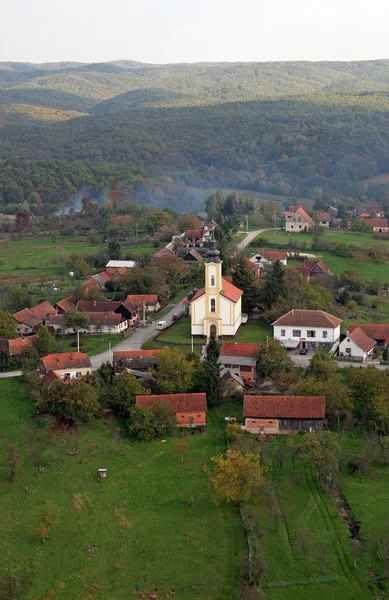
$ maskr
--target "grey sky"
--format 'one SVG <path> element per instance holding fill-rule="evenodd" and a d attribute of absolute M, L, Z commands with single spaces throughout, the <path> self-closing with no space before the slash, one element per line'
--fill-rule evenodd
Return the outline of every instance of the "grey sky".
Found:
<path fill-rule="evenodd" d="M 389 58 L 389 0 L 119 0 L 0 0 L 1 12 L 0 61 L 22 61 L 37 62 L 66 61 L 97 62 L 121 59 L 130 59 L 153 63 L 213 61 L 330 60 L 357 60 L 377 58 Z"/>

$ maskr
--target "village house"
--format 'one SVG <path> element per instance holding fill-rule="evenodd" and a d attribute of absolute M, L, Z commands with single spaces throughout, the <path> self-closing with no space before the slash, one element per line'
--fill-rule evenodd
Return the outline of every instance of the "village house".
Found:
<path fill-rule="evenodd" d="M 257 356 L 260 346 L 259 344 L 254 343 L 224 342 L 219 355 L 218 362 L 222 365 L 223 369 L 222 374 L 224 375 L 225 371 L 238 375 L 244 384 L 252 384 L 256 379 L 256 368 Z"/>
<path fill-rule="evenodd" d="M 201 336 L 208 339 L 212 335 L 216 337 L 234 337 L 241 326 L 242 320 L 241 301 L 242 291 L 231 283 L 222 277 L 222 263 L 214 238 L 210 243 L 210 247 L 205 264 L 205 287 L 198 291 L 192 299 L 190 304 L 191 314 L 191 335 L 196 336 Z"/>
<path fill-rule="evenodd" d="M 38 337 L 37 335 L 29 335 L 31 336 L 19 337 L 11 339 L 0 338 L 0 350 L 6 351 L 9 356 L 12 357 L 18 356 L 24 353 L 26 350 L 35 348 L 35 343 Z"/>
<path fill-rule="evenodd" d="M 365 363 L 367 359 L 372 356 L 375 346 L 376 348 L 377 343 L 374 339 L 370 338 L 359 326 L 350 332 L 348 332 L 345 338 L 340 342 L 339 349 L 339 356 L 344 356 L 359 359 Z"/>
<path fill-rule="evenodd" d="M 155 368 L 156 364 L 156 360 L 161 351 L 162 350 L 126 350 L 122 351 L 113 351 L 113 368 L 116 375 L 124 372 L 129 373 L 133 372 L 136 373 L 146 373 L 151 369 Z"/>
<path fill-rule="evenodd" d="M 185 231 L 184 238 L 183 240 L 186 247 L 189 248 L 194 247 L 198 248 L 203 247 L 206 242 L 210 239 L 211 232 L 205 229 L 194 229 Z"/>
<path fill-rule="evenodd" d="M 308 310 L 292 309 L 273 323 L 273 335 L 275 339 L 279 341 L 287 348 L 295 348 L 299 346 L 304 349 L 314 349 L 318 346 L 332 350 L 336 349 L 340 336 L 340 327 L 342 320 L 324 311 L 318 310 Z"/>
<path fill-rule="evenodd" d="M 296 211 L 291 214 L 287 220 L 286 218 L 285 228 L 286 232 L 307 232 L 312 230 L 313 225 L 313 221 L 311 216 L 300 206 L 299 206 Z"/>
<path fill-rule="evenodd" d="M 73 296 L 69 296 L 59 301 L 55 304 L 55 308 L 57 309 L 58 314 L 65 314 L 72 311 L 76 310 L 76 305 L 73 301 Z"/>
<path fill-rule="evenodd" d="M 295 270 L 301 274 L 308 282 L 311 277 L 321 275 L 332 275 L 331 271 L 327 264 L 320 260 L 316 259 L 305 259 L 302 267 L 299 265 L 295 267 Z"/>
<path fill-rule="evenodd" d="M 36 306 L 31 307 L 31 311 L 42 319 L 42 324 L 45 325 L 50 320 L 51 316 L 57 314 L 56 308 L 51 305 L 49 301 L 44 301 Z"/>
<path fill-rule="evenodd" d="M 388 219 L 384 218 L 369 218 L 371 219 L 367 219 L 367 221 L 372 228 L 374 234 L 388 233 L 389 231 L 389 224 Z"/>
<path fill-rule="evenodd" d="M 147 406 L 151 407 L 157 403 L 165 402 L 171 405 L 175 411 L 176 415 L 176 422 L 178 426 L 183 427 L 206 426 L 207 401 L 205 393 L 194 393 L 190 394 L 170 394 L 156 395 L 136 396 L 136 406 Z"/>
<path fill-rule="evenodd" d="M 330 223 L 332 219 L 330 214 L 321 212 L 318 212 L 316 216 L 316 219 L 320 226 L 328 228 L 330 227 Z"/>
<path fill-rule="evenodd" d="M 261 249 L 247 259 L 253 264 L 261 269 L 264 269 L 269 266 L 278 259 L 285 267 L 287 264 L 287 253 L 283 251 L 274 251 Z"/>
<path fill-rule="evenodd" d="M 377 350 L 383 350 L 389 343 L 389 324 L 349 324 L 348 334 L 352 334 L 355 329 L 360 329 L 364 334 L 377 343 Z"/>
<path fill-rule="evenodd" d="M 141 294 L 131 294 L 127 295 L 126 302 L 131 302 L 138 306 L 141 311 L 143 311 L 143 306 L 147 312 L 158 312 L 160 309 L 160 305 L 159 298 L 157 294 L 140 295 Z"/>
<path fill-rule="evenodd" d="M 66 382 L 92 373 L 92 368 L 89 356 L 81 352 L 72 352 L 68 353 L 50 354 L 41 358 L 40 361 L 40 369 L 41 375 L 45 377 L 49 376 L 45 383 L 47 383 L 54 378 L 56 378 Z"/>
<path fill-rule="evenodd" d="M 21 336 L 27 336 L 33 333 L 38 327 L 42 325 L 43 320 L 42 317 L 35 313 L 29 308 L 26 308 L 13 314 L 13 316 L 17 322 L 16 332 Z"/>
<path fill-rule="evenodd" d="M 226 388 L 223 391 L 223 386 L 221 386 L 221 391 L 222 395 L 228 396 L 231 392 L 231 388 L 235 388 L 235 392 L 236 391 L 242 392 L 244 389 L 245 383 L 241 377 L 235 372 L 231 371 L 227 369 L 223 369 L 220 374 L 220 378 L 222 383 L 228 384 L 230 389 Z"/>
<path fill-rule="evenodd" d="M 122 325 L 121 330 L 124 330 L 138 322 L 140 313 L 139 307 L 134 303 L 130 301 L 121 302 L 119 301 L 108 301 L 104 300 L 102 301 L 79 301 L 77 305 L 77 310 L 81 312 L 88 313 L 88 317 L 92 313 L 100 313 L 99 320 L 102 314 L 103 315 L 112 313 L 119 314 L 123 317 L 122 323 L 127 322 L 127 325 Z M 114 324 L 114 320 L 112 320 L 112 324 Z M 94 324 L 97 325 L 97 320 Z"/>
<path fill-rule="evenodd" d="M 312 216 L 313 212 L 313 206 L 311 205 L 298 204 L 296 205 L 289 205 L 288 210 L 291 213 L 297 212 L 298 208 L 303 208 L 303 209 L 308 215 Z"/>
<path fill-rule="evenodd" d="M 245 422 L 245 428 L 247 432 L 257 434 L 276 434 L 291 431 L 314 431 L 324 429 L 326 425 L 325 412 L 325 396 L 253 396 L 244 396 L 243 414 Z"/>
<path fill-rule="evenodd" d="M 108 261 L 106 265 L 106 270 L 108 270 L 112 273 L 112 270 L 120 268 L 131 269 L 136 267 L 136 263 L 135 261 L 127 260 L 113 260 L 113 259 Z"/>

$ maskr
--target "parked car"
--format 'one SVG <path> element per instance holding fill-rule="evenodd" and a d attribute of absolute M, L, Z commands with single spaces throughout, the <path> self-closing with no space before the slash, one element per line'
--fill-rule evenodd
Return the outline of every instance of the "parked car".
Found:
<path fill-rule="evenodd" d="M 167 321 L 159 321 L 157 324 L 157 330 L 161 330 L 165 329 L 168 325 Z"/>
<path fill-rule="evenodd" d="M 303 348 L 301 348 L 300 353 L 300 355 L 306 355 L 308 353 L 307 349 Z"/>
<path fill-rule="evenodd" d="M 177 320 L 177 318 L 178 318 L 176 314 L 173 314 L 172 319 L 173 322 Z"/>

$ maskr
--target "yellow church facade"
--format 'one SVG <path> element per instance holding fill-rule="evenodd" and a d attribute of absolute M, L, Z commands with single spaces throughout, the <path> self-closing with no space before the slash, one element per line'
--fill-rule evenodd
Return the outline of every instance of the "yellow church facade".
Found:
<path fill-rule="evenodd" d="M 216 241 L 212 239 L 205 264 L 205 287 L 197 292 L 191 301 L 190 307 L 191 313 L 191 335 L 196 336 L 201 336 L 208 339 L 212 334 L 216 337 L 234 337 L 241 325 L 242 319 L 241 301 L 242 291 L 222 276 L 222 262 L 219 257 L 219 253 L 216 247 Z"/>

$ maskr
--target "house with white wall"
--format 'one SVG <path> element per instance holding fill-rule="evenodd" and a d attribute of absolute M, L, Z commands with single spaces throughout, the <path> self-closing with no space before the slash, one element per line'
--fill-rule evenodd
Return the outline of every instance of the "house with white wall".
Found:
<path fill-rule="evenodd" d="M 307 310 L 293 309 L 273 322 L 273 337 L 282 343 L 286 348 L 296 348 L 297 346 L 308 349 L 314 349 L 318 346 L 328 349 L 332 349 L 339 341 L 340 335 L 340 327 L 342 320 L 324 311 L 318 310 Z"/>
<path fill-rule="evenodd" d="M 59 379 L 64 382 L 84 376 L 88 374 L 92 373 L 92 366 L 89 356 L 81 352 L 73 352 L 69 353 L 48 354 L 40 359 L 40 371 L 43 376 L 48 377 L 47 381 L 51 382 L 53 378 Z"/>
<path fill-rule="evenodd" d="M 283 251 L 275 251 L 260 249 L 256 253 L 249 257 L 249 261 L 261 269 L 263 269 L 269 266 L 278 259 L 285 267 L 287 264 L 287 253 Z"/>
<path fill-rule="evenodd" d="M 347 357 L 360 359 L 362 362 L 366 362 L 367 359 L 372 356 L 375 346 L 376 348 L 377 342 L 371 338 L 360 328 L 358 326 L 355 330 L 349 331 L 344 339 L 340 342 L 339 349 L 339 356 L 343 356 Z"/>
<path fill-rule="evenodd" d="M 303 207 L 299 206 L 296 211 L 289 216 L 288 217 L 285 224 L 285 228 L 286 232 L 290 232 L 294 233 L 299 232 L 304 232 L 311 231 L 313 226 L 313 220 L 304 209 Z"/>

